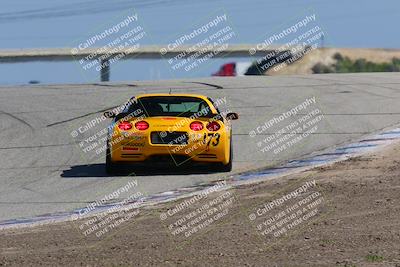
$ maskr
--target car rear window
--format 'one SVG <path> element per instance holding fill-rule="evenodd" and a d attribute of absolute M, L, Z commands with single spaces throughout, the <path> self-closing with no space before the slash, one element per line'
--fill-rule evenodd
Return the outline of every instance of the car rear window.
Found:
<path fill-rule="evenodd" d="M 158 97 L 145 97 L 139 98 L 137 102 L 129 107 L 129 114 L 140 109 L 147 116 L 168 116 L 189 117 L 194 115 L 198 117 L 212 117 L 213 114 L 207 102 L 200 98 L 193 97 L 175 96 L 162 96 Z"/>

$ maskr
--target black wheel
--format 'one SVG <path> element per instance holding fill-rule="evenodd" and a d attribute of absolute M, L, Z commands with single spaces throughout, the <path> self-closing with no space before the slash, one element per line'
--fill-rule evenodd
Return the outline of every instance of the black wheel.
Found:
<path fill-rule="evenodd" d="M 218 167 L 218 171 L 224 172 L 228 172 L 232 171 L 233 155 L 233 148 L 232 143 L 232 139 L 231 137 L 230 148 L 230 156 L 228 164 L 224 165 L 222 164 Z"/>
<path fill-rule="evenodd" d="M 107 143 L 106 155 L 106 159 L 105 170 L 107 174 L 111 175 L 116 173 L 117 171 L 117 167 L 115 163 L 112 163 L 111 158 L 110 150 L 108 145 Z"/>

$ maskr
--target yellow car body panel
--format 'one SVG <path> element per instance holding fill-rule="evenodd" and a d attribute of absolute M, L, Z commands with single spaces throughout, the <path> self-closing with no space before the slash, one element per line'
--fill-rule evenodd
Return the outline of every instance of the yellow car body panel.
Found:
<path fill-rule="evenodd" d="M 143 162 L 156 157 L 163 160 L 163 156 L 168 156 L 178 165 L 187 161 L 211 163 L 221 163 L 225 165 L 229 163 L 231 154 L 231 126 L 230 121 L 223 117 L 209 100 L 206 96 L 190 94 L 145 94 L 135 97 L 139 102 L 141 98 L 156 97 L 190 97 L 200 99 L 204 101 L 208 104 L 213 116 L 212 118 L 200 117 L 191 118 L 187 117 L 160 116 L 140 117 L 131 117 L 118 120 L 114 123 L 111 136 L 108 143 L 111 162 L 116 163 Z M 195 131 L 190 128 L 190 124 L 195 121 L 203 123 L 203 129 Z M 132 128 L 128 130 L 122 130 L 117 126 L 123 121 L 131 122 Z M 140 121 L 147 122 L 148 128 L 144 130 L 139 130 L 135 128 L 135 124 Z M 209 122 L 219 123 L 220 128 L 216 131 L 211 131 L 206 127 Z M 167 137 L 173 135 L 178 137 L 167 143 L 160 143 L 163 135 Z M 186 143 L 182 144 L 177 142 L 178 139 L 185 139 Z"/>

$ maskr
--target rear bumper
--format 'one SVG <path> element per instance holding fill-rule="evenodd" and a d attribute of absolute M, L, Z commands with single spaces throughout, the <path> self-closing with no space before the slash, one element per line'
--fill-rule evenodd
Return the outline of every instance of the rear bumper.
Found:
<path fill-rule="evenodd" d="M 159 145 L 151 144 L 148 142 L 122 142 L 116 145 L 110 146 L 111 156 L 111 161 L 117 163 L 139 162 L 146 163 L 152 163 L 156 164 L 161 163 L 172 163 L 176 165 L 179 165 L 189 161 L 195 163 L 225 163 L 226 161 L 225 145 L 223 141 L 217 146 L 208 146 L 200 142 L 196 142 L 185 145 Z"/>

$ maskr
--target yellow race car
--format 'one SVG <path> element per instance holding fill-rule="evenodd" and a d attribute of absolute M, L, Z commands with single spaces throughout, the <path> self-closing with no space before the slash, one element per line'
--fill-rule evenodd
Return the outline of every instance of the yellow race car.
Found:
<path fill-rule="evenodd" d="M 132 98 L 119 113 L 111 110 L 103 114 L 108 118 L 114 118 L 109 128 L 106 151 L 106 171 L 110 174 L 117 172 L 121 164 L 129 164 L 135 166 L 147 165 L 155 167 L 161 164 L 171 163 L 176 166 L 189 163 L 212 164 L 220 171 L 232 171 L 232 131 L 230 121 L 238 119 L 238 114 L 231 112 L 220 112 L 217 106 L 223 102 L 219 99 L 215 102 L 208 97 L 202 95 L 188 94 L 144 94 Z"/>

